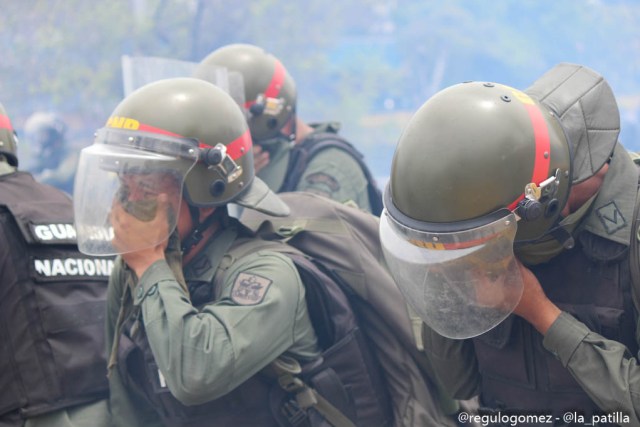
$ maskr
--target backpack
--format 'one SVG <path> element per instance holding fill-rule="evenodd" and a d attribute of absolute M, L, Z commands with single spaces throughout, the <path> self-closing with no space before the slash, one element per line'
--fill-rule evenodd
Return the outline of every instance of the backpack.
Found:
<path fill-rule="evenodd" d="M 631 235 L 631 239 L 629 248 L 630 270 L 631 280 L 632 284 L 631 289 L 634 302 L 634 306 L 638 310 L 640 310 L 640 234 L 640 174 L 639 172 L 638 181 L 638 187 L 639 191 L 636 200 L 632 222 Z M 628 152 L 630 156 L 640 171 L 640 153 L 632 152 Z"/>
<path fill-rule="evenodd" d="M 278 194 L 290 206 L 291 214 L 284 218 L 276 218 L 251 210 L 245 210 L 240 221 L 262 240 L 271 243 L 268 249 L 308 259 L 330 278 L 347 298 L 360 329 L 377 362 L 367 369 L 378 369 L 371 376 L 381 375 L 393 412 L 392 426 L 457 426 L 451 415 L 458 410 L 458 402 L 446 398 L 436 382 L 430 362 L 421 347 L 421 320 L 410 312 L 401 293 L 386 268 L 378 235 L 378 218 L 366 212 L 311 193 L 291 192 Z M 321 340 L 325 329 L 340 328 L 340 319 L 331 318 L 320 321 L 310 312 L 314 326 Z M 319 305 L 312 297 L 316 292 L 308 292 L 308 304 L 310 310 Z M 303 278 L 308 275 L 296 260 L 292 258 Z M 332 300 L 325 295 L 324 304 L 331 306 Z"/>
<path fill-rule="evenodd" d="M 363 172 L 368 183 L 367 186 L 368 195 L 373 215 L 379 216 L 383 210 L 382 195 L 374 178 L 364 160 L 364 156 L 350 143 L 338 134 L 339 124 L 335 123 L 329 123 L 327 124 L 311 124 L 315 131 L 299 143 L 294 145 L 291 151 L 290 158 L 285 175 L 285 179 L 281 187 L 278 192 L 290 192 L 295 191 L 302 176 L 313 157 L 326 148 L 338 148 L 348 153 L 356 160 Z"/>

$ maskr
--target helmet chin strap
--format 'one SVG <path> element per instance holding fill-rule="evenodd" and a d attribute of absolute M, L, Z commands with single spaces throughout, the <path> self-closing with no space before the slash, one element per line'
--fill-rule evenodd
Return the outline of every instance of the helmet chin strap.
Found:
<path fill-rule="evenodd" d="M 570 232 L 561 225 L 556 226 L 558 227 L 553 227 L 550 231 L 550 235 L 554 238 L 566 249 L 572 249 L 575 245 L 575 241 L 573 237 Z"/>
<path fill-rule="evenodd" d="M 227 211 L 226 207 L 217 207 L 204 221 L 200 222 L 199 218 L 200 216 L 200 212 L 199 208 L 191 205 L 188 205 L 189 210 L 192 222 L 194 225 L 191 232 L 182 242 L 181 248 L 183 256 L 189 253 L 191 249 L 201 241 L 203 237 L 203 232 L 215 222 L 227 217 Z"/>

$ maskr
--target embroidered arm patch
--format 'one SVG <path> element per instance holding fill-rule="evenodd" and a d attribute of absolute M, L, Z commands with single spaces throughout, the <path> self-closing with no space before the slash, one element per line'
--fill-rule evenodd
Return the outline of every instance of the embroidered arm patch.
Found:
<path fill-rule="evenodd" d="M 240 273 L 236 278 L 231 291 L 231 297 L 233 301 L 240 305 L 255 305 L 262 302 L 268 289 L 273 281 L 258 275 L 246 273 Z"/>

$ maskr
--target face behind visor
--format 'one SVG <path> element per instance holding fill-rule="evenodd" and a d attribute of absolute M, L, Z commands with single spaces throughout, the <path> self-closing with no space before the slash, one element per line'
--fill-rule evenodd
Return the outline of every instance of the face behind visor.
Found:
<path fill-rule="evenodd" d="M 74 203 L 79 246 L 83 252 L 93 254 L 110 254 L 131 252 L 152 246 L 167 238 L 174 231 L 183 201 L 194 207 L 217 207 L 232 202 L 273 215 L 288 215 L 288 207 L 259 180 L 254 176 L 251 140 L 243 114 L 231 97 L 210 83 L 192 78 L 174 78 L 148 84 L 130 94 L 116 108 L 104 128 L 98 131 L 94 144 L 81 152 L 74 194 Z M 159 204 L 167 211 L 160 212 L 167 218 L 166 231 L 157 236 L 158 241 L 134 243 L 124 248 L 114 244 L 113 221 L 126 213 L 139 221 L 156 218 Z"/>
<path fill-rule="evenodd" d="M 222 47 L 209 54 L 201 63 L 204 72 L 208 66 L 223 67 L 229 71 L 241 73 L 245 91 L 245 109 L 249 126 L 254 143 L 263 146 L 266 151 L 276 150 L 275 145 L 290 143 L 295 139 L 296 87 L 293 79 L 279 60 L 271 54 L 256 46 L 245 44 L 232 44 Z"/>

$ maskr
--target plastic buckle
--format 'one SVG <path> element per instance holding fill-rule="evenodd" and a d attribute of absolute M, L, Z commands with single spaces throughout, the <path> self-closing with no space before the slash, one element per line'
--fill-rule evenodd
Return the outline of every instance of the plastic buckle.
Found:
<path fill-rule="evenodd" d="M 303 389 L 299 391 L 296 395 L 296 399 L 299 406 L 305 409 L 313 406 L 318 404 L 318 401 L 312 389 L 308 387 L 304 387 Z"/>
<path fill-rule="evenodd" d="M 304 383 L 298 378 L 293 375 L 289 374 L 284 374 L 286 375 L 281 375 L 278 379 L 280 385 L 285 391 L 290 392 L 295 392 L 299 390 L 304 388 Z"/>
<path fill-rule="evenodd" d="M 292 427 L 297 427 L 305 425 L 308 418 L 306 411 L 301 408 L 295 400 L 291 400 L 284 403 L 282 410 L 284 416 L 285 416 Z"/>

